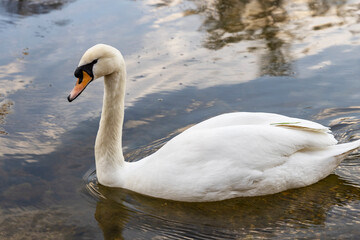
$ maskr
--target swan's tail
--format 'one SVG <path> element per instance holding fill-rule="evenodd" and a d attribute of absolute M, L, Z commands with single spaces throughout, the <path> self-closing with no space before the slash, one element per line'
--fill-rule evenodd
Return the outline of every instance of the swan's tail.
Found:
<path fill-rule="evenodd" d="M 305 149 L 301 150 L 292 156 L 296 159 L 299 159 L 300 163 L 304 159 L 311 159 L 312 162 L 317 162 L 317 164 L 312 167 L 320 167 L 319 171 L 321 171 L 321 168 L 327 168 L 331 170 L 335 169 L 341 162 L 343 160 L 352 152 L 360 148 L 360 140 L 355 141 L 341 144 L 333 145 L 325 148 Z M 323 164 L 318 164 L 320 160 Z"/>
<path fill-rule="evenodd" d="M 338 144 L 332 147 L 333 148 L 332 151 L 334 151 L 334 155 L 339 162 L 339 163 L 344 159 L 352 152 L 360 148 L 360 140 L 356 140 L 356 141 L 346 143 Z"/>
<path fill-rule="evenodd" d="M 318 148 L 312 149 L 305 149 L 296 153 L 292 157 L 294 161 L 299 164 L 299 166 L 304 168 L 303 175 L 299 176 L 302 178 L 302 185 L 296 185 L 299 186 L 305 186 L 316 182 L 324 178 L 330 174 L 350 153 L 360 148 L 360 140 L 356 141 L 334 145 L 327 147 L 319 149 Z"/>

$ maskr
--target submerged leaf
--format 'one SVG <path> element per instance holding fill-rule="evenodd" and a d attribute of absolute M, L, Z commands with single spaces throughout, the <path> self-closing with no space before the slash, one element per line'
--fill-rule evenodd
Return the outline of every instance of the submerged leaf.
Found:
<path fill-rule="evenodd" d="M 281 123 L 272 123 L 269 125 L 287 125 L 298 124 L 302 122 L 283 122 Z"/>

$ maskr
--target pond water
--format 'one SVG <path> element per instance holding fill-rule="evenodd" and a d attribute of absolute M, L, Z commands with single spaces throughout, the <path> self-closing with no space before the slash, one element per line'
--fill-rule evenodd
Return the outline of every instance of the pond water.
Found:
<path fill-rule="evenodd" d="M 360 234 L 360 156 L 357 152 L 349 156 L 332 175 L 314 185 L 263 197 L 241 198 L 211 203 L 182 203 L 147 197 L 120 189 L 107 188 L 97 184 L 94 163 L 93 147 L 102 105 L 103 84 L 99 81 L 94 83 L 72 104 L 65 99 L 75 83 L 73 73 L 84 50 L 97 43 L 107 43 L 121 50 L 127 63 L 128 75 L 123 143 L 128 161 L 135 161 L 153 152 L 172 137 L 193 124 L 221 113 L 237 111 L 263 111 L 310 119 L 331 127 L 337 139 L 342 142 L 360 138 L 360 1 L 298 0 L 294 1 L 228 0 L 207 1 L 193 0 L 165 0 L 123 1 L 67 0 L 14 1 L 4 0 L 0 3 L 0 172 L 0 239 L 164 239 L 321 238 L 354 238 Z"/>

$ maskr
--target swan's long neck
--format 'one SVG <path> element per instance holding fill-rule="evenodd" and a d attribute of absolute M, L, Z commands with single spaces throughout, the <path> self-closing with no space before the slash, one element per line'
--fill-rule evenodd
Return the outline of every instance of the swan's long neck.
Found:
<path fill-rule="evenodd" d="M 105 84 L 103 104 L 101 117 L 95 145 L 95 153 L 97 176 L 100 182 L 105 185 L 113 185 L 117 179 L 118 171 L 122 168 L 125 163 L 122 148 L 122 132 L 124 116 L 124 105 L 125 85 L 126 71 L 121 71 L 119 72 L 115 72 L 104 77 L 104 82 Z"/>

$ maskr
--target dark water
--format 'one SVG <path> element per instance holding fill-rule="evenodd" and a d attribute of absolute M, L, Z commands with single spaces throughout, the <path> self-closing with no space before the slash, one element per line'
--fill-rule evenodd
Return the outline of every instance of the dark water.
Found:
<path fill-rule="evenodd" d="M 212 203 L 182 203 L 151 198 L 123 190 L 106 188 L 97 184 L 95 180 L 93 147 L 101 109 L 103 86 L 100 82 L 94 83 L 73 103 L 68 103 L 66 97 L 74 84 L 73 72 L 82 54 L 88 47 L 100 42 L 110 44 L 121 50 L 127 63 L 128 77 L 124 133 L 124 147 L 128 161 L 138 160 L 154 151 L 173 136 L 192 124 L 221 113 L 237 111 L 257 111 L 274 112 L 313 120 L 330 126 L 340 143 L 360 138 L 360 1 L 354 1 L 165 1 L 158 0 L 136 1 L 97 1 L 91 0 L 53 1 L 4 1 L 0 3 L 0 239 L 185 239 L 322 238 L 333 239 L 356 238 L 360 233 L 360 156 L 356 153 L 347 158 L 332 175 L 314 185 L 264 197 L 244 198 Z"/>

